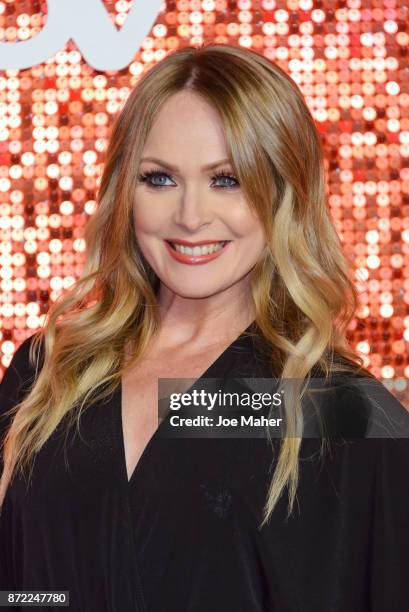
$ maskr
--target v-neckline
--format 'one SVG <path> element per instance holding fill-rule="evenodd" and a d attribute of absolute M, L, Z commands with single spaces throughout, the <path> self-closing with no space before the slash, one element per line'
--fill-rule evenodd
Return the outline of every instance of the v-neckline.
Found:
<path fill-rule="evenodd" d="M 129 479 L 127 471 L 124 439 L 122 409 L 122 377 L 116 390 L 116 409 L 119 443 L 120 460 L 122 477 L 125 481 L 125 485 L 130 489 L 141 470 L 144 462 L 158 436 L 159 429 L 165 420 L 160 423 L 148 441 L 143 450 L 133 470 Z M 192 389 L 196 383 L 204 378 L 212 378 L 212 375 L 221 361 L 225 356 L 242 338 L 250 330 L 254 323 L 253 320 L 248 327 L 236 337 L 210 365 L 194 382 L 189 388 L 188 391 Z"/>

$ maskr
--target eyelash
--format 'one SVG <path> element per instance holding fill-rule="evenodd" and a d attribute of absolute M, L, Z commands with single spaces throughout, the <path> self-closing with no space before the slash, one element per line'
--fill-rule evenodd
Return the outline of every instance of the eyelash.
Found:
<path fill-rule="evenodd" d="M 140 182 L 145 183 L 150 187 L 155 189 L 159 189 L 170 186 L 168 185 L 154 185 L 148 182 L 153 176 L 163 175 L 171 179 L 171 175 L 159 169 L 154 169 L 143 174 L 138 177 Z M 225 171 L 221 171 L 211 177 L 213 181 L 221 177 L 226 177 L 232 179 L 236 181 L 236 185 L 218 186 L 219 189 L 236 189 L 239 185 L 237 178 L 231 174 Z"/>

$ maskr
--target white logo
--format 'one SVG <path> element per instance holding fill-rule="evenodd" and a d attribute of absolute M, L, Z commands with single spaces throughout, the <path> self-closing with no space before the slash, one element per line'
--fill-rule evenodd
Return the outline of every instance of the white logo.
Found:
<path fill-rule="evenodd" d="M 135 0 L 121 29 L 118 32 L 101 0 L 47 0 L 48 14 L 43 30 L 29 40 L 17 42 L 0 42 L 0 69 L 26 69 L 43 62 L 53 56 L 65 46 L 70 39 L 74 41 L 86 62 L 97 71 L 120 70 L 128 66 L 151 29 L 162 5 L 162 0 Z"/>

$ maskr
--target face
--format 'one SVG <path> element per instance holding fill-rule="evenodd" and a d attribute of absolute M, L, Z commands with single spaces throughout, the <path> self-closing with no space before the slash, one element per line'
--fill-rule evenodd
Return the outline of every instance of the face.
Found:
<path fill-rule="evenodd" d="M 143 255 L 161 281 L 161 287 L 184 298 L 206 298 L 224 291 L 233 292 L 248 286 L 249 276 L 266 243 L 261 223 L 249 207 L 228 159 L 223 127 L 215 109 L 193 92 L 180 92 L 167 101 L 156 118 L 143 151 L 139 171 L 139 178 L 134 205 L 134 218 L 136 237 Z M 202 251 L 195 243 L 209 243 L 210 252 Z M 191 244 L 182 248 L 174 243 L 179 242 Z"/>

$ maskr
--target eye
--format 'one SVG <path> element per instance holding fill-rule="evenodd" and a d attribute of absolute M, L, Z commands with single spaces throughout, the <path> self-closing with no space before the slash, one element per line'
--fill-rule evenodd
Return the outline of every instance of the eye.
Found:
<path fill-rule="evenodd" d="M 167 173 L 157 170 L 153 170 L 143 174 L 138 177 L 140 182 L 145 183 L 149 186 L 156 188 L 159 187 L 159 188 L 168 186 L 168 185 L 161 183 L 163 184 L 158 184 L 152 183 L 152 179 L 154 179 L 158 177 L 165 177 L 170 178 L 170 177 Z"/>
<path fill-rule="evenodd" d="M 167 187 L 171 185 L 165 183 L 163 179 L 167 179 L 172 180 L 169 174 L 159 169 L 155 169 L 138 176 L 139 181 L 151 187 L 156 188 Z M 221 189 L 233 189 L 239 187 L 238 179 L 234 176 L 225 171 L 221 171 L 211 177 L 213 182 L 218 181 L 219 179 L 223 180 L 224 184 L 215 186 Z M 226 180 L 234 183 L 232 184 L 226 183 Z"/>
<path fill-rule="evenodd" d="M 233 181 L 236 183 L 232 184 L 228 184 L 220 185 L 220 188 L 225 189 L 230 189 L 238 187 L 239 185 L 238 179 L 232 175 L 231 176 L 228 172 L 222 171 L 217 174 L 213 176 L 212 177 L 213 182 L 214 181 L 218 179 L 229 179 L 229 181 Z"/>

